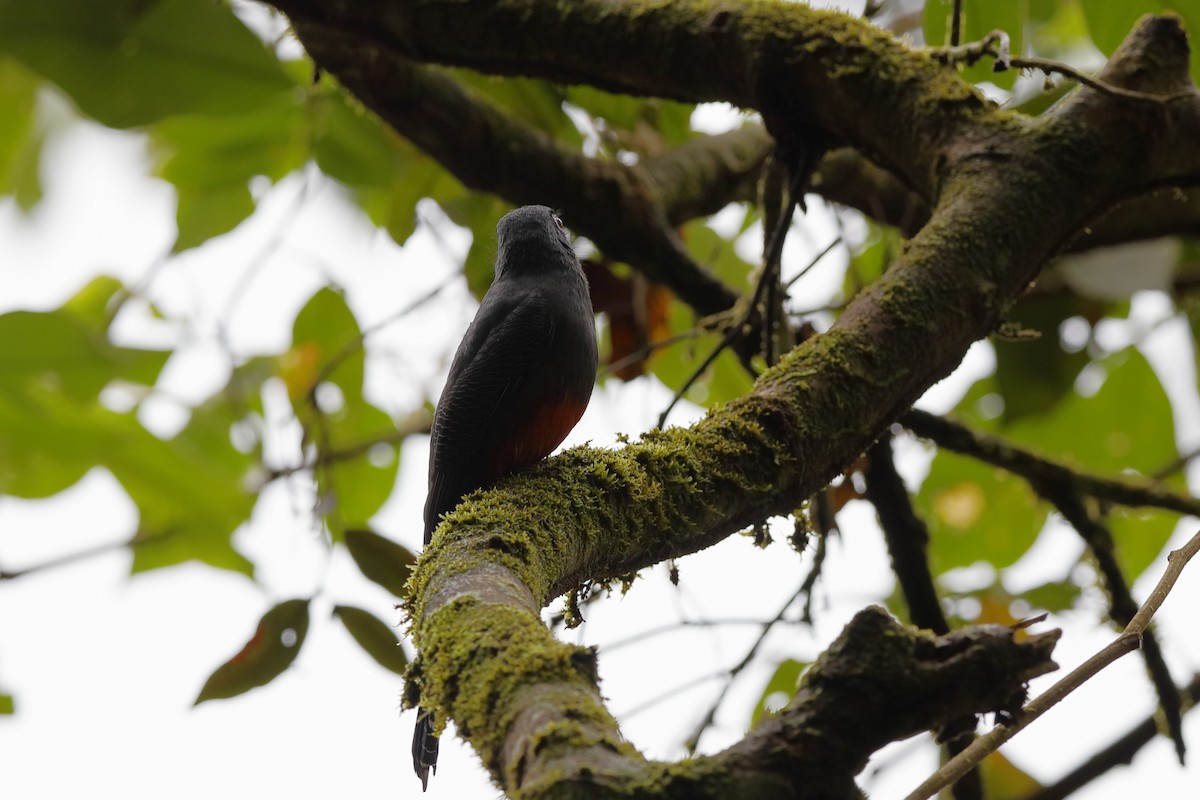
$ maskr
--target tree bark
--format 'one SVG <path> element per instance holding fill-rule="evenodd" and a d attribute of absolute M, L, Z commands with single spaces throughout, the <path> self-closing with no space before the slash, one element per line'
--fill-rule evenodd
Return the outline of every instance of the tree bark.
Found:
<path fill-rule="evenodd" d="M 328 3 L 311 0 L 275 0 L 316 62 L 460 177 L 471 171 L 463 120 L 435 115 L 449 106 L 484 115 L 493 168 L 465 182 L 515 201 L 564 202 L 574 224 L 606 251 L 667 282 L 702 314 L 732 304 L 736 296 L 685 257 L 670 231 L 674 208 L 700 214 L 753 169 L 717 169 L 705 180 L 714 193 L 670 191 L 689 170 L 623 169 L 564 154 L 455 99 L 456 86 L 430 62 L 694 102 L 723 101 L 759 111 L 780 146 L 846 146 L 885 170 L 929 216 L 882 278 L 855 298 L 829 332 L 804 342 L 761 376 L 751 394 L 714 410 L 692 428 L 654 431 L 618 450 L 575 449 L 464 504 L 447 517 L 415 571 L 407 607 L 420 653 L 406 700 L 446 711 L 506 792 L 523 797 L 718 797 L 735 782 L 744 796 L 849 797 L 865 756 L 857 741 L 881 747 L 873 714 L 842 720 L 821 740 L 788 738 L 789 713 L 720 755 L 672 766 L 643 761 L 622 739 L 595 686 L 592 652 L 555 641 L 537 615 L 549 599 L 586 581 L 606 581 L 705 547 L 772 515 L 788 513 L 850 464 L 931 385 L 952 372 L 972 342 L 989 334 L 1046 262 L 1119 203 L 1163 188 L 1200 185 L 1200 99 L 1188 76 L 1187 40 L 1175 17 L 1144 17 L 1099 77 L 1099 88 L 1083 88 L 1036 120 L 993 106 L 946 66 L 860 20 L 791 3 L 462 1 Z M 932 696 L 916 695 L 910 708 L 888 708 L 887 737 L 944 719 Z M 975 694 L 951 710 L 956 715 L 1005 705 Z M 819 770 L 821 762 L 838 767 L 814 784 L 796 780 L 797 770 Z M 507 147 L 515 163 L 545 170 L 544 186 L 504 160 Z M 894 673 L 898 660 L 880 660 L 871 669 L 877 679 Z M 1028 666 L 1005 675 L 1006 703 Z M 877 637 L 910 636 L 868 619 Z M 743 134 L 749 165 L 759 156 L 749 134 Z"/>

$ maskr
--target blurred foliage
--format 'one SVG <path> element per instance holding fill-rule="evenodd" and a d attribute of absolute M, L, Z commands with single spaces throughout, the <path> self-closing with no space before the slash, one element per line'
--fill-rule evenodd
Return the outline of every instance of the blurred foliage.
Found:
<path fill-rule="evenodd" d="M 812 664 L 791 659 L 785 659 L 778 664 L 762 690 L 761 695 L 751 714 L 751 726 L 757 724 L 763 717 L 779 710 L 789 702 L 799 686 L 802 674 Z"/>
<path fill-rule="evenodd" d="M 356 642 L 381 666 L 395 673 L 403 675 L 408 664 L 408 660 L 394 629 L 371 613 L 361 608 L 337 604 L 332 612 L 340 619 Z"/>
<path fill-rule="evenodd" d="M 406 585 L 417 557 L 406 548 L 370 530 L 354 529 L 345 532 L 345 543 L 352 558 L 365 577 L 381 586 L 397 598 L 404 598 L 407 594 Z"/>
<path fill-rule="evenodd" d="M 287 669 L 297 656 L 306 636 L 309 624 L 309 600 L 293 599 L 278 604 L 265 613 L 258 624 L 254 634 L 241 650 L 213 672 L 204 685 L 195 702 L 233 697 L 269 682 Z"/>
<path fill-rule="evenodd" d="M 289 348 L 234 365 L 224 386 L 195 406 L 174 436 L 155 436 L 138 418 L 172 352 L 114 345 L 109 327 L 137 292 L 111 277 L 97 277 L 59 308 L 0 315 L 0 338 L 17 343 L 0 354 L 0 493 L 25 498 L 52 498 L 98 467 L 112 473 L 138 510 L 137 529 L 127 532 L 136 572 L 194 560 L 254 577 L 254 565 L 234 545 L 234 533 L 249 521 L 264 486 L 296 471 L 311 473 L 317 497 L 314 510 L 332 547 L 345 547 L 362 575 L 401 599 L 416 555 L 370 528 L 372 518 L 394 492 L 402 438 L 395 419 L 365 396 L 364 330 L 336 286 L 317 291 L 296 315 Z M 252 31 L 228 5 L 204 0 L 0 0 L 0 194 L 28 215 L 42 199 L 40 172 L 43 144 L 65 120 L 50 96 L 68 101 L 79 117 L 144 135 L 152 174 L 171 184 L 178 200 L 172 256 L 226 234 L 253 214 L 268 187 L 299 170 L 318 170 L 341 188 L 347 201 L 401 245 L 418 229 L 417 202 L 429 198 L 473 237 L 461 268 L 471 291 L 480 296 L 491 281 L 495 222 L 509 207 L 495 197 L 472 192 L 301 58 L 280 59 L 282 31 Z M 997 368 L 975 384 L 957 406 L 956 416 L 978 428 L 1099 473 L 1154 475 L 1177 459 L 1172 403 L 1133 339 L 1113 347 L 1099 332 L 1126 319 L 1135 290 L 1170 289 L 1183 267 L 1200 265 L 1200 250 L 1189 244 L 1122 254 L 1113 269 L 1056 267 L 1012 309 L 1004 335 L 991 338 Z M 938 580 L 982 561 L 993 568 L 990 582 L 945 595 L 960 618 L 1006 622 L 1035 610 L 1072 609 L 1083 588 L 1067 577 L 1015 593 L 1004 589 L 1003 572 L 1029 553 L 1051 512 L 1022 479 L 958 454 L 937 452 L 913 500 L 931 529 L 930 560 Z M 752 378 L 728 351 L 700 370 L 722 338 L 717 325 L 599 254 L 590 265 L 619 380 L 632 379 L 643 371 L 702 406 L 727 401 L 748 391 Z M 630 159 L 661 152 L 696 137 L 690 105 L 526 79 L 499 79 L 456 69 L 447 71 L 473 94 L 562 145 L 600 159 Z M 1174 11 L 1200 31 L 1200 1 L 1055 0 L 1003 3 L 966 0 L 964 42 L 1002 28 L 1015 52 L 1096 69 L 1144 12 Z M 196 701 L 233 696 L 270 681 L 293 662 L 309 625 L 310 601 L 296 599 L 272 607 L 241 651 L 214 672 Z M 757 210 L 743 207 L 740 227 L 689 221 L 678 231 L 691 256 L 733 288 L 748 292 L 757 280 L 757 259 L 744 256 L 762 238 Z M 839 292 L 815 321 L 826 327 L 846 300 L 883 275 L 902 242 L 898 231 L 858 218 Z M 1177 521 L 1173 514 L 1110 509 L 1107 518 L 1130 581 L 1158 557 Z M 303 434 L 303 463 L 286 468 L 266 465 L 263 392 L 272 381 L 283 385 Z M 383 668 L 402 673 L 408 659 L 392 627 L 364 609 L 336 603 L 334 613 L 361 648 Z M 962 70 L 966 79 L 999 87 L 1026 113 L 1037 114 L 1064 95 L 1070 83 L 1047 86 L 1042 74 L 994 73 L 988 60 Z M 807 662 L 786 657 L 775 666 L 751 715 L 757 721 L 775 699 L 792 696 Z M 947 43 L 951 2 L 929 0 L 922 21 L 927 44 Z M 1000 761 L 984 770 L 989 782 L 1028 788 L 1029 777 Z M 1200 302 L 1182 292 L 1173 298 L 1200 334 Z M 13 713 L 13 697 L 0 693 L 0 715 Z M 1179 469 L 1164 477 L 1169 486 L 1186 488 Z M 1158 284 L 1137 283 L 1152 272 Z"/>

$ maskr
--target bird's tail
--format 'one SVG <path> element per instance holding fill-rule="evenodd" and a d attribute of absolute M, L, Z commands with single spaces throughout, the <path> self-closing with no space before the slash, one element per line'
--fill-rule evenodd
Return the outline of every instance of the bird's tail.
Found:
<path fill-rule="evenodd" d="M 439 740 L 434 732 L 432 712 L 418 707 L 412 749 L 414 771 L 422 782 L 423 792 L 427 789 L 429 776 L 431 769 L 436 775 L 436 768 L 439 746 Z"/>

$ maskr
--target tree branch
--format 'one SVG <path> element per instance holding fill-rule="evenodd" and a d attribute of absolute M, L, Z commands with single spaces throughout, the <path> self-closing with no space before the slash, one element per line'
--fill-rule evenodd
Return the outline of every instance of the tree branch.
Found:
<path fill-rule="evenodd" d="M 1059 484 L 1067 486 L 1072 493 L 1130 507 L 1155 507 L 1200 517 L 1200 499 L 1172 491 L 1151 480 L 1114 478 L 1079 470 L 1023 447 L 972 429 L 950 419 L 914 409 L 903 415 L 900 422 L 919 437 L 932 441 L 940 447 L 964 454 L 999 467 L 1022 477 L 1034 485 Z"/>
<path fill-rule="evenodd" d="M 875 507 L 891 560 L 913 623 L 936 634 L 947 634 L 951 629 L 941 609 L 926 553 L 929 537 L 927 526 L 912 507 L 907 489 L 895 468 L 890 434 L 885 434 L 869 451 L 864 476 L 867 482 L 865 497 Z M 973 741 L 976 721 L 974 714 L 963 718 L 949 721 L 941 736 L 950 758 L 960 752 Z M 954 797 L 958 800 L 983 797 L 982 780 L 978 770 L 972 770 L 959 779 L 954 786 Z"/>
<path fill-rule="evenodd" d="M 530 0 L 453 2 L 359 3 L 348 6 L 305 0 L 275 0 L 274 4 L 295 22 L 319 25 L 419 61 L 465 66 L 493 74 L 528 75 L 567 84 L 585 83 L 619 93 L 656 96 L 689 102 L 722 101 L 761 111 L 776 139 L 817 129 L 868 154 L 926 197 L 933 197 L 939 147 L 959 134 L 970 118 L 990 114 L 986 101 L 953 72 L 857 17 L 786 3 L 729 4 L 720 2 L 614 4 L 600 0 L 556 4 Z"/>
<path fill-rule="evenodd" d="M 998 726 L 977 740 L 963 752 L 947 763 L 907 796 L 904 800 L 924 800 L 945 786 L 952 784 L 961 774 L 970 769 L 1100 671 L 1124 655 L 1138 649 L 1142 636 L 1150 621 L 1167 597 L 1188 561 L 1200 551 L 1200 531 L 1182 547 L 1169 554 L 1167 568 L 1149 597 L 1120 636 L 1024 707 L 1019 715 L 1011 723 Z"/>
<path fill-rule="evenodd" d="M 931 204 L 930 220 L 903 248 L 886 274 L 857 297 L 828 332 L 808 340 L 763 374 L 751 394 L 715 410 L 689 430 L 655 431 L 617 450 L 574 449 L 467 501 L 445 518 L 413 574 L 406 606 L 421 655 L 408 683 L 406 699 L 448 712 L 499 784 L 523 797 L 610 796 L 619 787 L 648 795 L 670 780 L 714 797 L 730 784 L 753 796 L 757 787 L 785 787 L 798 797 L 811 790 L 796 785 L 796 748 L 815 754 L 814 770 L 825 764 L 824 796 L 851 796 L 853 773 L 880 738 L 968 714 L 980 704 L 944 689 L 955 682 L 939 674 L 935 693 L 889 689 L 882 697 L 863 691 L 872 711 L 820 720 L 829 735 L 816 742 L 802 711 L 780 716 L 721 756 L 680 765 L 648 764 L 623 741 L 596 688 L 594 654 L 556 641 L 537 616 L 546 601 L 586 580 L 604 581 L 704 547 L 812 495 L 861 454 L 886 426 L 957 365 L 971 342 L 988 334 L 1044 263 L 1091 221 L 1120 200 L 1200 174 L 1200 101 L 1191 98 L 1146 109 L 1085 88 L 1034 122 L 995 108 L 946 67 L 858 19 L 787 3 L 614 3 L 596 0 L 554 4 L 535 0 L 325 3 L 314 0 L 277 0 L 317 59 L 396 125 L 407 114 L 444 112 L 438 103 L 410 106 L 413 97 L 380 81 L 408 74 L 413 84 L 445 77 L 406 58 L 692 101 L 721 100 L 762 111 L 768 129 L 784 148 L 812 137 L 851 145 Z M 1146 93 L 1173 93 L 1189 85 L 1186 40 L 1175 18 L 1148 18 L 1113 57 L 1101 78 L 1106 84 Z M 610 242 L 645 241 L 644 226 L 661 229 L 666 216 L 628 173 L 605 173 L 588 187 L 597 194 L 579 215 L 602 208 Z M 517 137 L 510 153 L 502 136 L 484 141 L 494 174 L 526 170 L 529 192 L 589 179 L 542 146 L 523 155 L 522 131 L 492 130 Z M 697 273 L 658 237 L 655 266 L 684 284 Z M 857 689 L 883 682 L 896 671 L 862 658 Z M 1014 700 L 1011 672 L 997 687 L 996 708 Z M 874 625 L 871 647 L 892 644 L 893 634 Z M 423 133 L 432 149 L 451 124 Z M 979 664 L 972 664 L 968 684 L 979 687 Z M 718 301 L 698 290 L 697 309 Z M 470 115 L 452 123 L 469 130 Z M 896 676 L 919 682 L 919 671 Z M 485 176 L 479 188 L 498 190 Z"/>
<path fill-rule="evenodd" d="M 866 481 L 866 499 L 874 505 L 885 537 L 890 558 L 913 623 L 936 634 L 948 633 L 950 628 L 942 610 L 929 567 L 926 552 L 929 539 L 928 529 L 912 507 L 907 490 L 894 465 L 890 437 L 886 435 L 868 451 L 868 464 L 864 474 Z"/>
<path fill-rule="evenodd" d="M 1098 520 L 1081 499 L 1065 483 L 1034 484 L 1035 491 L 1053 504 L 1084 540 L 1093 554 L 1109 595 L 1109 613 L 1114 622 L 1124 627 L 1129 625 L 1139 610 L 1116 556 L 1115 544 L 1110 530 Z M 1183 736 L 1180 698 L 1153 627 L 1146 625 L 1143 631 L 1140 648 L 1150 677 L 1157 693 L 1166 724 L 1166 728 L 1174 743 L 1179 762 L 1183 765 L 1186 748 Z"/>
<path fill-rule="evenodd" d="M 1159 726 L 1155 715 L 1150 715 L 1110 745 L 1104 748 L 1068 774 L 1051 784 L 1046 785 L 1021 799 L 1024 800 L 1063 800 L 1086 785 L 1115 767 L 1131 763 L 1135 755 L 1159 734 Z M 1182 710 L 1186 713 L 1194 708 L 1200 700 L 1200 675 L 1196 675 L 1186 686 L 1179 690 Z"/>
<path fill-rule="evenodd" d="M 1116 199 L 1174 176 L 1200 159 L 1192 144 L 1200 131 L 1200 106 L 1176 102 L 1152 115 L 1130 116 L 1107 95 L 1086 96 L 1058 107 L 1036 125 L 1018 124 L 1006 113 L 953 102 L 954 92 L 935 115 L 962 113 L 923 147 L 940 150 L 941 191 L 929 223 L 903 248 L 886 274 L 853 301 L 829 331 L 805 342 L 764 373 L 752 393 L 715 410 L 690 429 L 655 431 L 617 450 L 576 448 L 467 501 L 445 518 L 413 574 L 407 606 L 421 656 L 408 684 L 407 701 L 446 711 L 501 785 L 526 797 L 647 780 L 647 766 L 623 742 L 596 689 L 591 651 L 558 643 L 539 621 L 538 611 L 549 599 L 587 580 L 603 581 L 703 548 L 772 514 L 791 512 L 796 497 L 810 496 L 859 456 L 926 388 L 955 368 L 970 343 L 992 331 L 1006 308 L 1059 246 Z M 1152 63 L 1171 72 L 1165 84 L 1187 75 L 1186 45 L 1176 20 L 1145 20 L 1130 45 L 1119 50 L 1109 68 L 1160 40 Z M 1121 151 L 1131 157 L 1121 165 L 1105 164 L 1098 153 Z M 407 5 L 386 24 L 406 25 Z M 725 764 L 740 780 L 750 780 L 743 766 Z M 1110 149 L 1140 135 L 1143 146 Z M 504 59 L 500 43 L 482 53 Z M 604 5 L 617 15 L 633 7 Z M 1158 144 L 1147 152 L 1146 136 Z"/>

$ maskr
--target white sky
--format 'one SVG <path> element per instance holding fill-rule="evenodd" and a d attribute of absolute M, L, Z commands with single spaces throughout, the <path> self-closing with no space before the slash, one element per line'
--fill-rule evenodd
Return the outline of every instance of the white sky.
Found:
<path fill-rule="evenodd" d="M 0 688 L 16 695 L 17 715 L 0 719 L 0 774 L 6 799 L 88 797 L 113 789 L 127 798 L 281 796 L 411 797 L 419 793 L 408 757 L 413 715 L 397 716 L 400 679 L 374 665 L 327 612 L 335 602 L 355 603 L 391 620 L 391 597 L 363 579 L 341 549 L 328 556 L 309 513 L 311 486 L 301 479 L 269 487 L 235 544 L 259 565 L 261 584 L 192 563 L 128 579 L 130 556 L 120 550 L 0 585 Z M 191 321 L 185 330 L 172 329 L 136 306 L 123 313 L 114 330 L 123 343 L 184 346 L 167 367 L 142 420 L 158 432 L 171 432 L 187 418 L 183 409 L 223 384 L 230 366 L 215 337 L 222 325 L 239 356 L 281 350 L 289 344 L 292 319 L 305 300 L 330 278 L 344 286 L 361 325 L 371 325 L 451 277 L 468 239 L 451 231 L 442 245 L 424 229 L 402 250 L 347 208 L 330 182 L 311 174 L 307 188 L 294 176 L 268 192 L 256 216 L 232 234 L 167 263 L 148 286 L 158 305 Z M 137 282 L 161 259 L 173 240 L 173 202 L 170 188 L 150 178 L 141 138 L 77 122 L 52 138 L 44 157 L 46 198 L 29 219 L 0 202 L 0 310 L 53 308 L 98 272 Z M 648 570 L 627 596 L 601 602 L 573 638 L 600 645 L 603 688 L 618 715 L 686 681 L 739 661 L 757 631 L 743 626 L 683 631 L 603 654 L 603 645 L 681 618 L 769 618 L 809 566 L 781 542 L 763 552 L 739 537 L 681 562 L 683 587 L 672 589 L 663 568 Z M 816 630 L 787 626 L 772 633 L 759 664 L 740 677 L 702 746 L 709 752 L 737 740 L 775 659 L 815 657 L 856 610 L 889 594 L 892 584 L 871 510 L 859 503 L 845 510 L 820 589 Z M 67 492 L 43 502 L 0 497 L 0 564 L 15 569 L 130 536 L 137 512 L 108 473 L 97 469 Z M 1008 751 L 1022 767 L 1047 780 L 1059 776 L 1154 706 L 1140 663 L 1130 656 L 1017 738 Z M 424 308 L 372 339 L 368 375 L 370 397 L 398 415 L 440 386 L 447 355 L 473 313 L 460 279 Z M 190 707 L 207 674 L 240 647 L 271 603 L 319 590 L 312 627 L 296 665 L 273 683 L 239 698 Z M 588 440 L 603 446 L 650 427 L 670 396 L 650 381 L 602 387 L 568 445 Z M 1194 797 L 1200 771 L 1178 769 L 1165 739 L 1147 748 L 1133 765 L 1079 798 Z M 627 719 L 622 730 L 651 757 L 671 758 L 720 685 L 711 681 Z M 375 520 L 377 529 L 417 549 L 425 478 L 426 442 L 415 436 L 404 445 L 398 489 Z M 1181 681 L 1200 667 L 1200 641 L 1194 628 L 1200 581 L 1194 564 L 1160 615 L 1167 656 Z M 448 735 L 430 798 L 485 798 L 497 795 L 469 752 Z M 1079 663 L 1110 638 L 1092 625 L 1103 599 L 1093 593 L 1088 611 L 1051 618 L 1066 629 L 1056 659 L 1066 669 Z M 1077 546 L 1073 535 L 1053 526 L 1015 573 L 1056 572 Z M 990 348 L 979 344 L 956 377 L 935 388 L 926 402 L 945 410 L 990 363 Z M 931 757 L 864 784 L 876 798 L 900 797 L 933 767 Z M 298 459 L 295 431 L 274 397 L 272 457 L 286 464 Z M 804 263 L 829 240 L 820 234 L 790 240 L 786 263 Z M 835 265 L 806 279 L 806 295 L 820 298 L 841 280 Z M 1181 346 L 1184 330 L 1161 325 L 1156 367 Z M 917 445 L 900 444 L 909 479 L 919 478 L 927 458 Z M 1146 321 L 1165 312 L 1151 297 L 1139 303 Z M 1181 419 L 1180 438 L 1195 444 L 1198 426 Z M 907 754 L 911 742 L 885 750 L 878 762 Z M 1187 724 L 1193 746 L 1200 747 L 1200 727 L 1194 718 Z M 699 412 L 683 407 L 671 420 L 683 425 Z M 263 253 L 264 244 L 278 235 L 283 243 Z"/>

